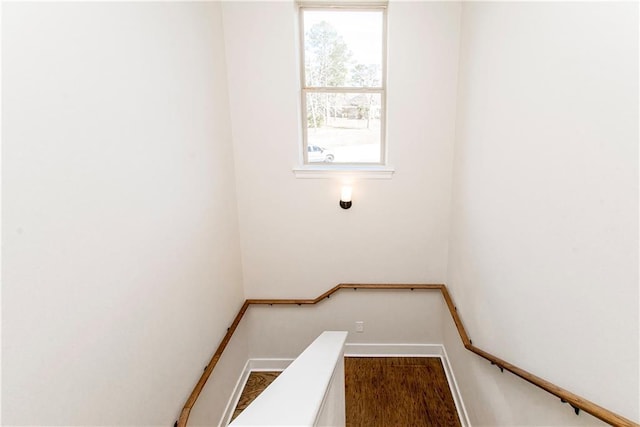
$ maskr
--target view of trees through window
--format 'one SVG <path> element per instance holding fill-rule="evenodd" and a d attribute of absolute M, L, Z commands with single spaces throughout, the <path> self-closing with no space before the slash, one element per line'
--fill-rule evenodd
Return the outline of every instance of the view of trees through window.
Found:
<path fill-rule="evenodd" d="M 384 118 L 383 103 L 383 10 L 323 10 L 305 9 L 303 13 L 304 47 L 304 102 L 306 109 L 305 119 L 307 162 L 368 163 L 382 163 L 382 122 Z"/>

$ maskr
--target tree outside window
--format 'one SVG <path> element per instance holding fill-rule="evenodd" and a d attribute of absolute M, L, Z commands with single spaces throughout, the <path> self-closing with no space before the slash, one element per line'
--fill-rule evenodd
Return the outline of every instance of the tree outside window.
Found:
<path fill-rule="evenodd" d="M 329 162 L 349 164 L 384 164 L 384 63 L 385 9 L 331 9 L 302 7 L 301 11 L 303 73 L 303 120 L 305 163 Z M 315 155 L 320 149 L 323 155 Z"/>

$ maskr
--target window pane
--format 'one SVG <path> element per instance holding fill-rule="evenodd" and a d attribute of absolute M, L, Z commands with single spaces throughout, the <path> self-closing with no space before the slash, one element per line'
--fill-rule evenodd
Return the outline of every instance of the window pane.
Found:
<path fill-rule="evenodd" d="M 381 95 L 377 93 L 307 93 L 306 97 L 307 117 L 307 139 L 308 145 L 307 154 L 309 163 L 325 162 L 344 163 L 381 163 Z"/>
<path fill-rule="evenodd" d="M 383 11 L 340 11 L 304 10 L 305 83 L 307 87 L 381 87 L 382 71 Z"/>

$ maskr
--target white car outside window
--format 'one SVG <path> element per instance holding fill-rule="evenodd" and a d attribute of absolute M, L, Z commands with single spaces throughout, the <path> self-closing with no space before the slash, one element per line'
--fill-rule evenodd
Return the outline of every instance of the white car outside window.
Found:
<path fill-rule="evenodd" d="M 309 145 L 307 148 L 308 162 L 331 162 L 334 160 L 335 156 L 332 151 L 316 145 Z"/>

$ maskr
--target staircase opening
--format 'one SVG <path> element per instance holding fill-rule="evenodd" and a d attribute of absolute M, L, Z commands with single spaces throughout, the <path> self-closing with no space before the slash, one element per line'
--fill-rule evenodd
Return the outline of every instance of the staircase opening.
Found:
<path fill-rule="evenodd" d="M 275 380 L 280 373 L 280 371 L 256 371 L 251 372 L 244 387 L 231 419 L 232 421 L 257 397 Z"/>
<path fill-rule="evenodd" d="M 436 357 L 345 357 L 346 427 L 430 426 L 461 426 L 460 422 L 441 359 Z M 271 371 L 267 372 L 251 372 L 234 412 L 233 419 L 245 408 L 278 376 L 280 372 Z"/>

